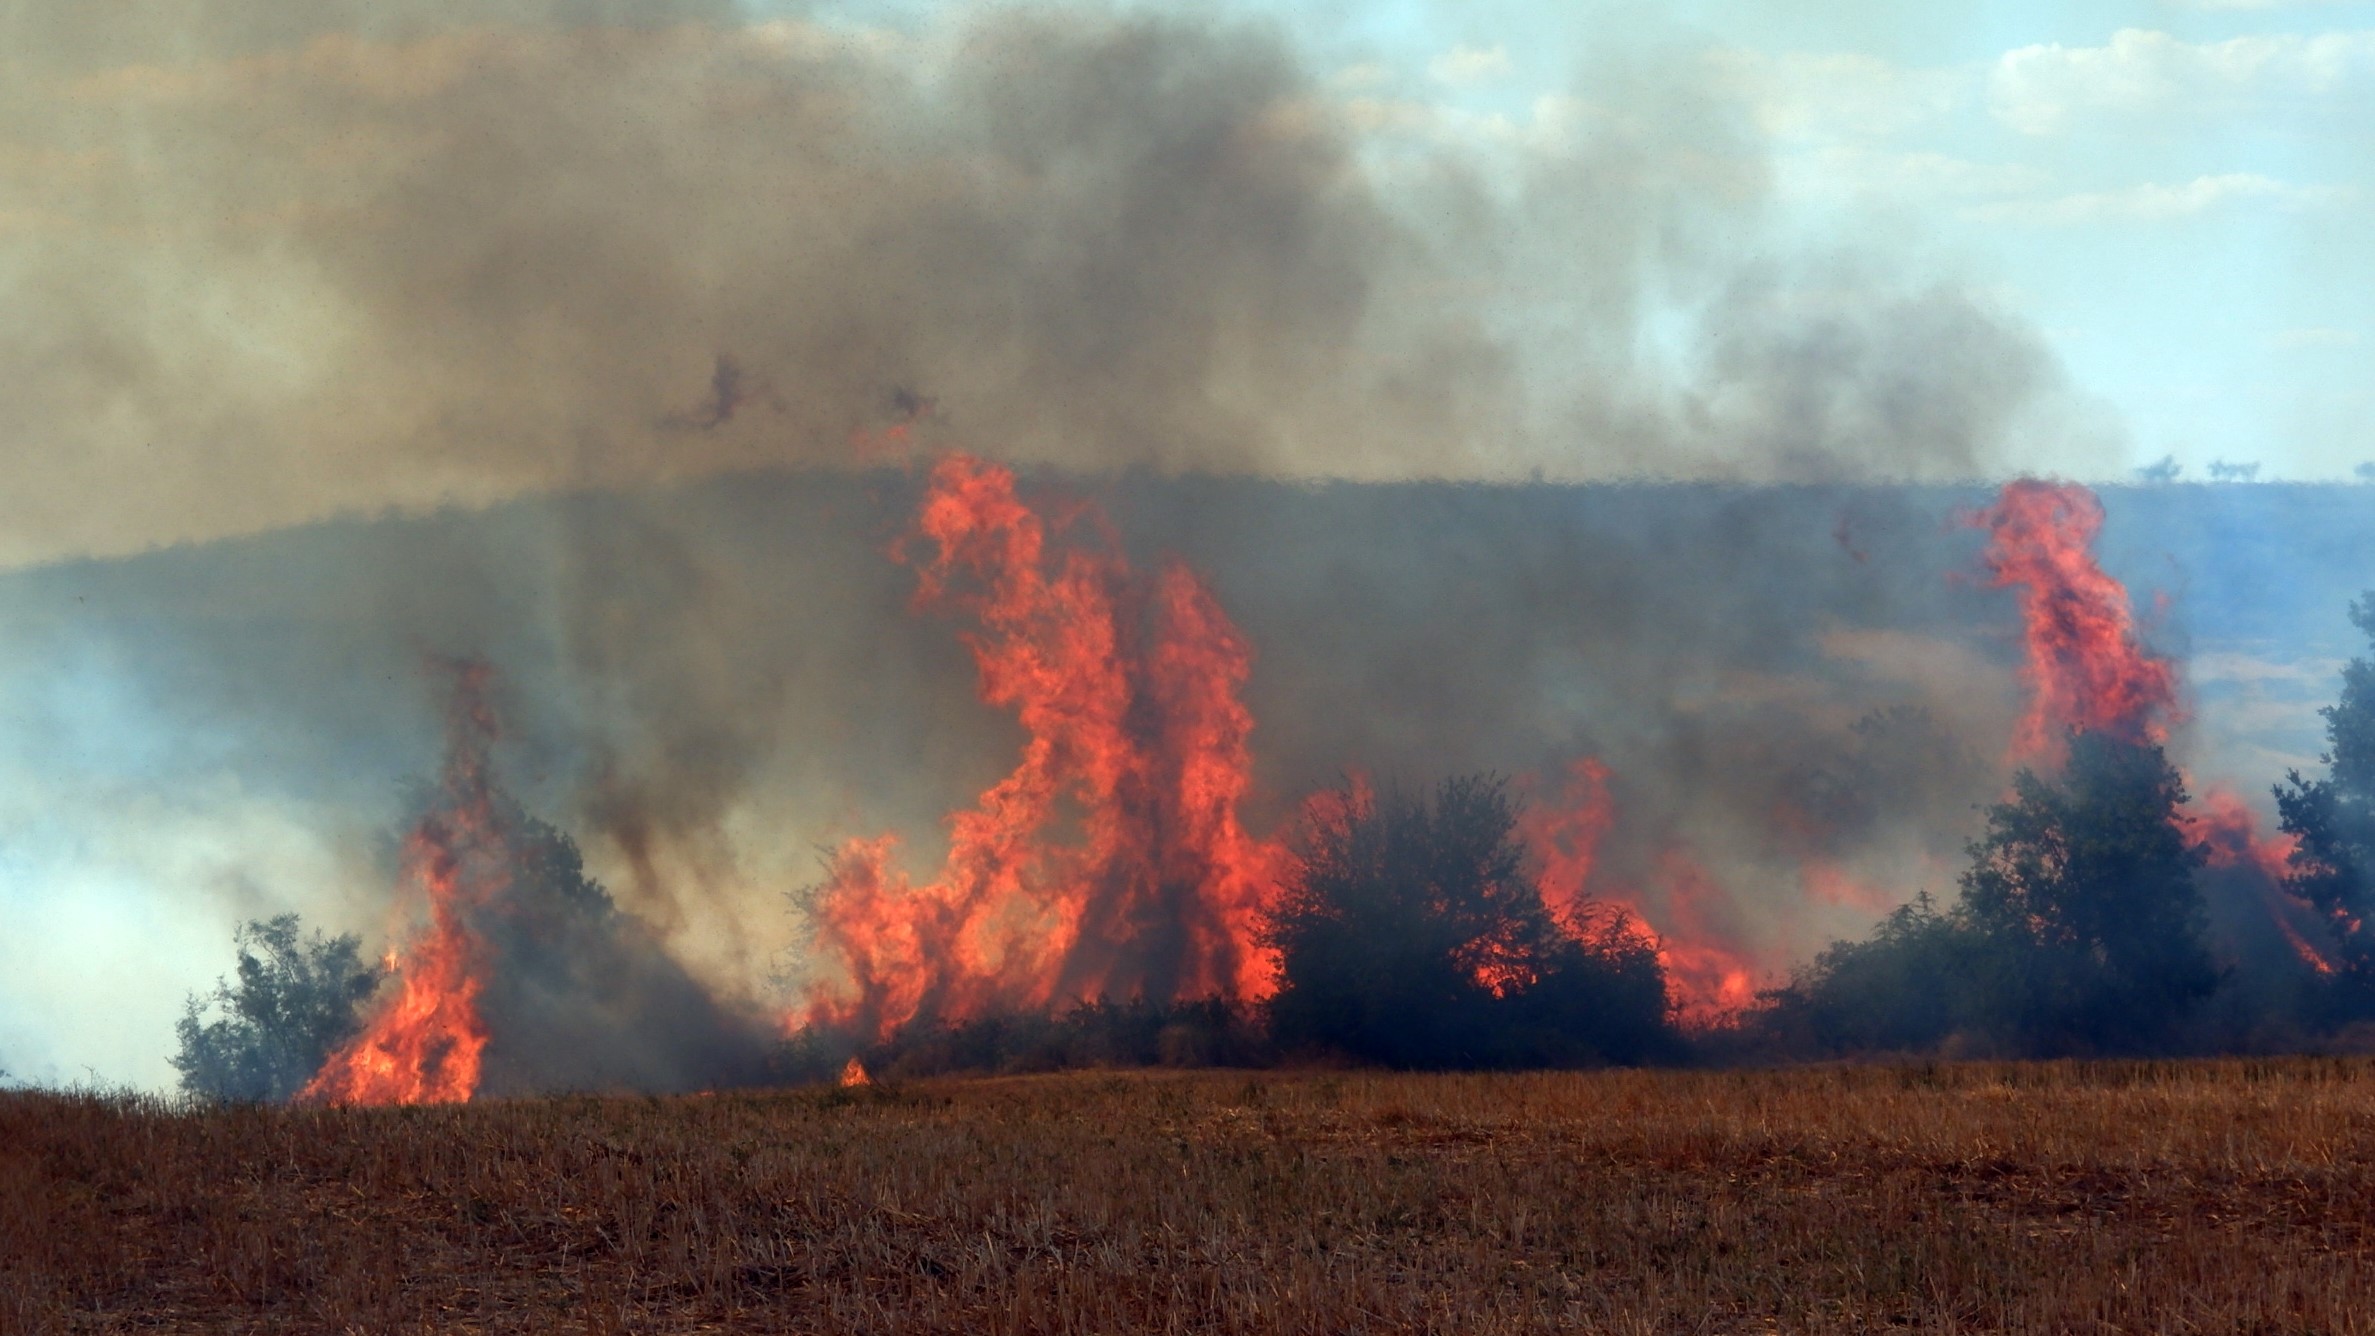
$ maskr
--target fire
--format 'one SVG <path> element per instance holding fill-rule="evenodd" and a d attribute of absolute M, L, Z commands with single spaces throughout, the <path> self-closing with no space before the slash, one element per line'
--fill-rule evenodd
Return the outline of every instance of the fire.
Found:
<path fill-rule="evenodd" d="M 2015 759 L 2056 761 L 2068 729 L 2104 732 L 2134 741 L 2161 741 L 2175 712 L 2176 678 L 2170 664 L 2140 643 L 2125 588 L 2098 565 L 2092 549 L 2104 516 L 2099 499 L 2082 485 L 2019 479 L 2006 484 L 1993 505 L 1971 517 L 1971 523 L 1990 534 L 1984 561 L 1996 587 L 2019 587 L 2027 646 L 2025 676 L 2031 699 L 2014 741 Z"/>
<path fill-rule="evenodd" d="M 871 1077 L 858 1057 L 853 1055 L 846 1063 L 838 1078 L 838 1085 L 844 1088 L 871 1085 Z"/>
<path fill-rule="evenodd" d="M 1586 930 L 1585 917 L 1596 907 L 1587 891 L 1601 841 L 1614 825 L 1614 806 L 1608 787 L 1609 769 L 1594 757 L 1573 761 L 1565 783 L 1555 800 L 1530 802 L 1521 815 L 1518 833 L 1538 864 L 1542 896 L 1555 917 L 1571 931 Z"/>
<path fill-rule="evenodd" d="M 1807 899 L 1816 904 L 1847 908 L 1874 915 L 1884 914 L 1897 906 L 1898 899 L 1885 888 L 1861 880 L 1835 860 L 1821 857 L 1808 857 L 1800 863 L 1801 886 Z"/>
<path fill-rule="evenodd" d="M 1660 962 L 1666 970 L 1678 1020 L 1688 1028 L 1706 1028 L 1722 1024 L 1748 1009 L 1756 1000 L 1759 971 L 1747 954 L 1727 944 L 1720 920 L 1729 908 L 1729 895 L 1692 857 L 1679 851 L 1670 851 L 1660 863 L 1671 930 L 1658 936 Z"/>
<path fill-rule="evenodd" d="M 499 894 L 508 883 L 510 862 L 496 817 L 488 758 L 497 725 L 486 695 L 492 672 L 482 663 L 457 665 L 439 800 L 409 833 L 402 849 L 403 878 L 425 897 L 430 916 L 426 932 L 389 957 L 398 986 L 359 1034 L 329 1058 L 296 1099 L 341 1104 L 466 1102 L 477 1088 L 488 1033 L 478 1007 L 488 952 L 468 922 L 470 913 Z"/>
<path fill-rule="evenodd" d="M 1669 851 L 1660 864 L 1667 930 L 1655 929 L 1637 894 L 1617 886 L 1595 893 L 1590 889 L 1599 847 L 1616 820 L 1607 767 L 1593 757 L 1575 761 L 1556 799 L 1528 804 L 1518 830 L 1538 868 L 1542 893 L 1554 916 L 1571 933 L 1587 938 L 1611 929 L 1649 939 L 1667 978 L 1676 1018 L 1687 1027 L 1704 1028 L 1722 1024 L 1754 1004 L 1759 973 L 1747 955 L 1726 943 L 1722 920 L 1729 912 L 1729 897 L 1696 861 L 1680 851 Z"/>
<path fill-rule="evenodd" d="M 2304 923 L 2314 932 L 2315 910 L 2285 889 L 2289 861 L 2299 839 L 2287 832 L 2264 838 L 2258 835 L 2256 815 L 2237 793 L 2223 788 L 2213 788 L 2202 795 L 2188 821 L 2207 846 L 2210 866 L 2251 871 L 2270 917 L 2297 958 L 2317 975 L 2333 975 L 2335 963 L 2313 943 Z"/>
<path fill-rule="evenodd" d="M 960 454 L 937 464 L 914 530 L 897 553 L 917 569 L 919 607 L 954 607 L 979 623 L 967 637 L 985 703 L 1014 710 L 1028 738 L 1014 770 L 950 820 L 950 851 L 936 879 L 914 887 L 894 868 L 895 837 L 852 840 L 842 846 L 815 904 L 820 943 L 839 959 L 848 979 L 818 987 L 795 1024 L 846 1026 L 883 1036 L 918 1016 L 947 1019 L 1132 993 L 1163 1001 L 1217 995 L 1256 1001 L 1275 991 L 1274 962 L 1259 944 L 1260 912 L 1284 853 L 1244 832 L 1236 812 L 1249 787 L 1251 715 L 1239 699 L 1252 651 L 1197 576 L 1175 563 L 1145 578 L 1111 547 L 1072 544 L 1018 497 L 1010 470 Z"/>
<path fill-rule="evenodd" d="M 2092 548 L 2104 515 L 2099 500 L 2083 486 L 2024 479 L 2007 484 L 1994 505 L 1973 519 L 1991 533 L 1986 562 L 1997 586 L 2020 585 L 2028 653 L 2024 675 L 2032 694 L 2014 749 L 2015 757 L 2057 759 L 2062 735 L 2069 729 L 2097 730 L 2135 741 L 2161 742 L 2178 713 L 2175 674 L 2169 662 L 2143 647 L 2137 636 L 2126 589 L 2096 563 Z M 2319 974 L 2330 974 L 2335 967 L 2300 928 L 2311 912 L 2283 888 L 2294 836 L 2259 837 L 2253 811 L 2231 790 L 2211 788 L 2180 819 L 2205 840 L 2213 867 L 2246 869 L 2255 874 L 2268 914 L 2301 962 Z"/>

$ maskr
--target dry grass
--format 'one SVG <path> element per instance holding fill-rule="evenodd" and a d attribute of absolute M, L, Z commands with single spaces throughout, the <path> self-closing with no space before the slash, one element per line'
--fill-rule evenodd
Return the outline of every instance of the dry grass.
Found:
<path fill-rule="evenodd" d="M 666 1100 L 586 1099 L 364 1112 L 257 1108 L 186 1114 L 144 1103 L 41 1094 L 0 1095 L 0 1329 L 717 1330 L 1044 1332 L 1965 1330 L 2375 1332 L 2375 1064 L 2324 1061 L 1458 1076 L 1227 1073 L 1053 1076 Z"/>

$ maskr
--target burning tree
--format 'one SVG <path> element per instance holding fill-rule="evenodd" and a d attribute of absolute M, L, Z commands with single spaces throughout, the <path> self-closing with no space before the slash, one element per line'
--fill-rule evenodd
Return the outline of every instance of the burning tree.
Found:
<path fill-rule="evenodd" d="M 362 962 L 358 937 L 302 933 L 299 916 L 292 913 L 246 924 L 236 931 L 238 985 L 219 980 L 210 997 L 192 996 L 177 1027 L 178 1051 L 171 1059 L 186 1094 L 225 1101 L 279 1101 L 292 1097 L 363 1024 L 361 1009 L 380 980 L 379 972 Z"/>
<path fill-rule="evenodd" d="M 488 1033 L 477 1002 L 486 980 L 488 951 L 468 912 L 499 897 L 510 883 L 512 861 L 496 809 L 489 754 L 498 728 L 487 692 L 493 677 L 487 664 L 473 662 L 451 665 L 454 687 L 448 714 L 445 765 L 437 798 L 410 831 L 403 845 L 404 880 L 423 895 L 430 918 L 427 930 L 390 957 L 396 990 L 377 1007 L 360 1034 L 336 1050 L 300 1092 L 299 1098 L 346 1104 L 460 1102 L 475 1094 Z"/>
<path fill-rule="evenodd" d="M 1867 942 L 1835 944 L 1779 994 L 1764 1023 L 1818 1049 L 1924 1048 L 1956 1035 L 2000 1051 L 2039 1054 L 2153 1049 L 2174 1044 L 2197 1006 L 2222 979 L 2205 941 L 2205 902 L 2195 874 L 2211 855 L 2190 833 L 2205 819 L 2188 814 L 2185 784 L 2160 745 L 2178 711 L 2176 672 L 2139 637 L 2125 588 L 2099 565 L 2092 548 L 2104 518 L 2100 502 L 2086 487 L 2024 479 L 2005 485 L 1994 504 L 1968 519 L 1989 536 L 1983 562 L 1995 585 L 2018 591 L 2026 651 L 2022 674 L 2030 695 L 2011 753 L 2032 763 L 2014 776 L 2011 796 L 1989 809 L 1986 835 L 1972 844 L 1958 902 L 1942 913 L 1925 897 L 1889 916 Z M 2241 848 L 2253 844 L 2247 811 L 2222 803 L 2213 814 Z"/>
<path fill-rule="evenodd" d="M 1358 786 L 1319 797 L 1308 805 L 1303 839 L 1270 917 L 1270 937 L 1280 953 L 1282 987 L 1269 1008 L 1274 1036 L 1282 1045 L 1327 1049 L 1394 1066 L 1443 1068 L 1641 1061 L 1668 1049 L 1666 986 L 1654 943 L 1632 928 L 1631 918 L 1578 907 L 1565 924 L 1547 907 L 1517 834 L 1519 815 L 1504 783 L 1484 776 L 1447 779 L 1429 799 L 1391 792 L 1379 799 Z"/>
<path fill-rule="evenodd" d="M 2321 758 L 2329 768 L 2325 777 L 2310 780 L 2293 770 L 2276 792 L 2283 830 L 2295 839 L 2286 888 L 2309 904 L 2322 919 L 2337 947 L 2333 964 L 2344 1012 L 2355 1017 L 2375 1014 L 2375 936 L 2366 926 L 2375 909 L 2375 662 L 2356 656 L 2346 665 L 2338 702 L 2323 710 L 2329 749 Z M 2354 601 L 2350 613 L 2353 624 L 2375 642 L 2375 592 Z"/>
<path fill-rule="evenodd" d="M 582 1089 L 672 1090 L 746 1082 L 761 1076 L 765 1042 L 757 1025 L 723 1007 L 585 873 L 578 847 L 564 832 L 526 812 L 495 781 L 492 751 L 499 729 L 490 694 L 494 673 L 484 662 L 451 663 L 445 765 L 402 842 L 402 890 L 426 910 L 427 924 L 390 952 L 391 976 L 360 1031 L 330 1053 L 296 1097 L 342 1104 L 461 1102 L 488 1090 L 504 1093 Z"/>

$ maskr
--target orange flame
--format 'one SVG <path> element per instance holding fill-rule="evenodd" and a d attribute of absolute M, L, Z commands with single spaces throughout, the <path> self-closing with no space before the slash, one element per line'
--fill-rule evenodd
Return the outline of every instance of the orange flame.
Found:
<path fill-rule="evenodd" d="M 1555 801 L 1528 803 L 1520 816 L 1519 835 L 1538 865 L 1542 895 L 1551 912 L 1571 932 L 1583 932 L 1596 905 L 1587 892 L 1600 843 L 1614 825 L 1614 804 L 1608 788 L 1609 769 L 1596 758 L 1580 758 L 1570 765 L 1568 777 Z"/>
<path fill-rule="evenodd" d="M 842 1070 L 838 1079 L 838 1085 L 844 1088 L 871 1085 L 871 1077 L 858 1057 L 853 1055 L 847 1062 Z"/>
<path fill-rule="evenodd" d="M 1996 504 L 1973 519 L 1991 533 L 1986 562 L 1997 586 L 2021 585 L 2028 658 L 2024 673 L 2032 696 L 2013 749 L 2016 758 L 2059 759 L 2062 735 L 2071 728 L 2101 731 L 2133 741 L 2161 742 L 2178 713 L 2175 674 L 2170 664 L 2139 643 L 2126 589 L 2097 564 L 2091 547 L 2104 519 L 2100 501 L 2084 486 L 2020 479 L 2006 485 Z M 2255 814 L 2233 791 L 2213 787 L 2182 820 L 2206 840 L 2211 866 L 2252 871 L 2270 917 L 2302 963 L 2322 975 L 2335 967 L 2300 928 L 2312 912 L 2284 889 L 2286 867 L 2297 841 L 2290 834 L 2260 838 Z"/>
<path fill-rule="evenodd" d="M 1730 912 L 1729 896 L 1688 854 L 1670 850 L 1660 862 L 1667 930 L 1654 928 L 1638 894 L 1617 886 L 1594 895 L 1591 887 L 1599 846 L 1616 821 L 1607 767 L 1594 757 L 1572 762 L 1567 779 L 1554 801 L 1530 803 L 1520 818 L 1519 833 L 1538 867 L 1544 900 L 1565 930 L 1585 940 L 1610 931 L 1639 936 L 1652 943 L 1667 980 L 1676 1019 L 1688 1028 L 1708 1028 L 1728 1021 L 1754 1004 L 1759 972 L 1747 954 L 1727 942 L 1722 921 Z"/>
<path fill-rule="evenodd" d="M 2301 925 L 2315 923 L 2315 910 L 2286 890 L 2285 879 L 2298 838 L 2287 832 L 2263 838 L 2258 835 L 2256 815 L 2240 796 L 2228 789 L 2214 788 L 2203 794 L 2187 821 L 2207 846 L 2209 864 L 2214 867 L 2251 871 L 2267 912 L 2297 959 L 2318 975 L 2332 975 L 2336 969 L 2332 960 L 2314 944 Z"/>
<path fill-rule="evenodd" d="M 976 617 L 981 631 L 967 635 L 986 703 L 1014 709 L 1028 737 L 1015 769 L 950 820 L 951 848 L 935 882 L 913 887 L 893 868 L 894 836 L 844 843 L 814 906 L 820 941 L 845 967 L 847 982 L 819 985 L 794 1024 L 855 1027 L 881 1036 L 920 1016 L 947 1019 L 1132 993 L 1163 1002 L 1212 995 L 1257 1001 L 1275 990 L 1275 962 L 1259 944 L 1259 914 L 1283 852 L 1245 834 L 1236 811 L 1249 786 L 1251 716 L 1237 695 L 1249 671 L 1251 649 L 1197 577 L 1177 563 L 1146 580 L 1117 552 L 1060 544 L 1041 517 L 1018 498 L 1009 469 L 953 454 L 937 464 L 914 533 L 935 548 L 916 565 L 919 606 L 951 605 Z"/>
<path fill-rule="evenodd" d="M 467 922 L 469 913 L 499 894 L 508 883 L 510 862 L 496 818 L 488 759 L 497 724 L 485 694 L 492 672 L 481 662 L 457 665 L 439 803 L 408 833 L 403 852 L 404 880 L 424 893 L 431 917 L 427 932 L 390 956 L 398 987 L 357 1036 L 331 1056 L 295 1098 L 337 1104 L 397 1104 L 467 1102 L 477 1088 L 488 1032 L 476 1004 L 484 983 L 486 948 Z"/>
<path fill-rule="evenodd" d="M 1720 920 L 1729 912 L 1730 896 L 1696 861 L 1680 851 L 1671 851 L 1660 861 L 1671 931 L 1658 935 L 1660 960 L 1666 970 L 1678 1021 L 1688 1029 L 1718 1026 L 1747 1010 L 1755 1002 L 1759 972 L 1749 955 L 1726 942 Z"/>
<path fill-rule="evenodd" d="M 2104 517 L 2100 501 L 2085 486 L 2019 478 L 2005 485 L 1995 504 L 1969 518 L 1990 535 L 1984 560 L 1996 588 L 2019 586 L 2027 646 L 2025 676 L 2031 699 L 2014 742 L 2015 759 L 2058 762 L 2067 730 L 2101 731 L 2133 741 L 2161 741 L 2175 712 L 2176 678 L 2170 664 L 2140 644 L 2125 588 L 2099 567 L 2092 549 Z"/>

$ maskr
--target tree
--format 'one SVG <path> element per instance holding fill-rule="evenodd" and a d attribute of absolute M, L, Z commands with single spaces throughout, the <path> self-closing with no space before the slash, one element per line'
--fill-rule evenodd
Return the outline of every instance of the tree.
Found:
<path fill-rule="evenodd" d="M 2359 1015 L 2375 1013 L 2375 934 L 2367 925 L 2375 909 L 2375 663 L 2357 656 L 2344 668 L 2342 690 L 2335 704 L 2321 710 L 2327 726 L 2326 778 L 2310 780 L 2293 770 L 2276 790 L 2281 828 L 2298 839 L 2290 861 L 2287 888 L 2318 910 L 2334 937 L 2338 981 L 2345 1009 Z M 2369 593 L 2351 604 L 2351 621 L 2375 642 L 2375 593 Z"/>
<path fill-rule="evenodd" d="M 2015 777 L 2013 797 L 1988 810 L 1986 835 L 1971 844 L 1958 902 L 1942 912 L 1925 896 L 1891 914 L 1866 941 L 1834 944 L 1774 998 L 1759 1023 L 1772 1041 L 1789 1048 L 1833 1053 L 1921 1050 L 1959 1038 L 1983 1050 L 2031 1055 L 2149 1051 L 2175 1045 L 2198 1005 L 2222 980 L 2204 939 L 2204 905 L 2194 874 L 2205 858 L 2182 825 L 2183 783 L 2159 747 L 2098 733 L 2073 734 L 2065 771 L 2051 779 L 2025 769 Z"/>
<path fill-rule="evenodd" d="M 277 1101 L 289 1098 L 317 1072 L 329 1054 L 361 1028 L 361 1007 L 379 982 L 380 973 L 359 960 L 359 939 L 351 934 L 327 939 L 319 931 L 301 937 L 299 916 L 291 913 L 243 925 L 234 933 L 238 952 L 236 987 L 220 979 L 210 996 L 191 995 L 176 1029 L 180 1050 L 169 1060 L 181 1072 L 180 1087 L 189 1094 L 220 1101 Z"/>
<path fill-rule="evenodd" d="M 1270 1009 L 1274 1036 L 1282 1046 L 1324 1048 L 1398 1067 L 1492 1067 L 1640 1059 L 1666 1040 L 1664 982 L 1649 944 L 1630 934 L 1600 934 L 1588 940 L 1564 931 L 1548 912 L 1515 836 L 1516 811 L 1504 782 L 1484 775 L 1446 779 L 1429 800 L 1396 792 L 1374 800 L 1356 791 L 1333 794 L 1310 809 L 1297 862 L 1272 913 L 1270 937 L 1280 954 L 1282 986 Z"/>
<path fill-rule="evenodd" d="M 1969 846 L 1974 865 L 1962 876 L 1962 913 L 1981 938 L 1980 1023 L 2030 1053 L 2129 1051 L 2166 1044 L 2192 1007 L 2216 988 L 2220 976 L 2204 940 L 2202 897 L 2193 877 L 2206 853 L 2186 836 L 2179 810 L 2188 795 L 2160 747 L 2094 732 L 2073 735 L 2066 770 L 2057 783 L 2025 770 L 2015 777 L 2015 797 L 1990 809 L 1987 836 Z"/>
<path fill-rule="evenodd" d="M 1822 1054 L 1908 1052 L 1929 1049 L 1968 1024 L 1979 1009 L 1972 994 L 1981 939 L 1958 909 L 1942 911 L 1926 891 L 1884 917 L 1867 940 L 1834 942 L 1775 996 L 1755 1024 L 1769 1041 L 1788 1051 Z"/>

